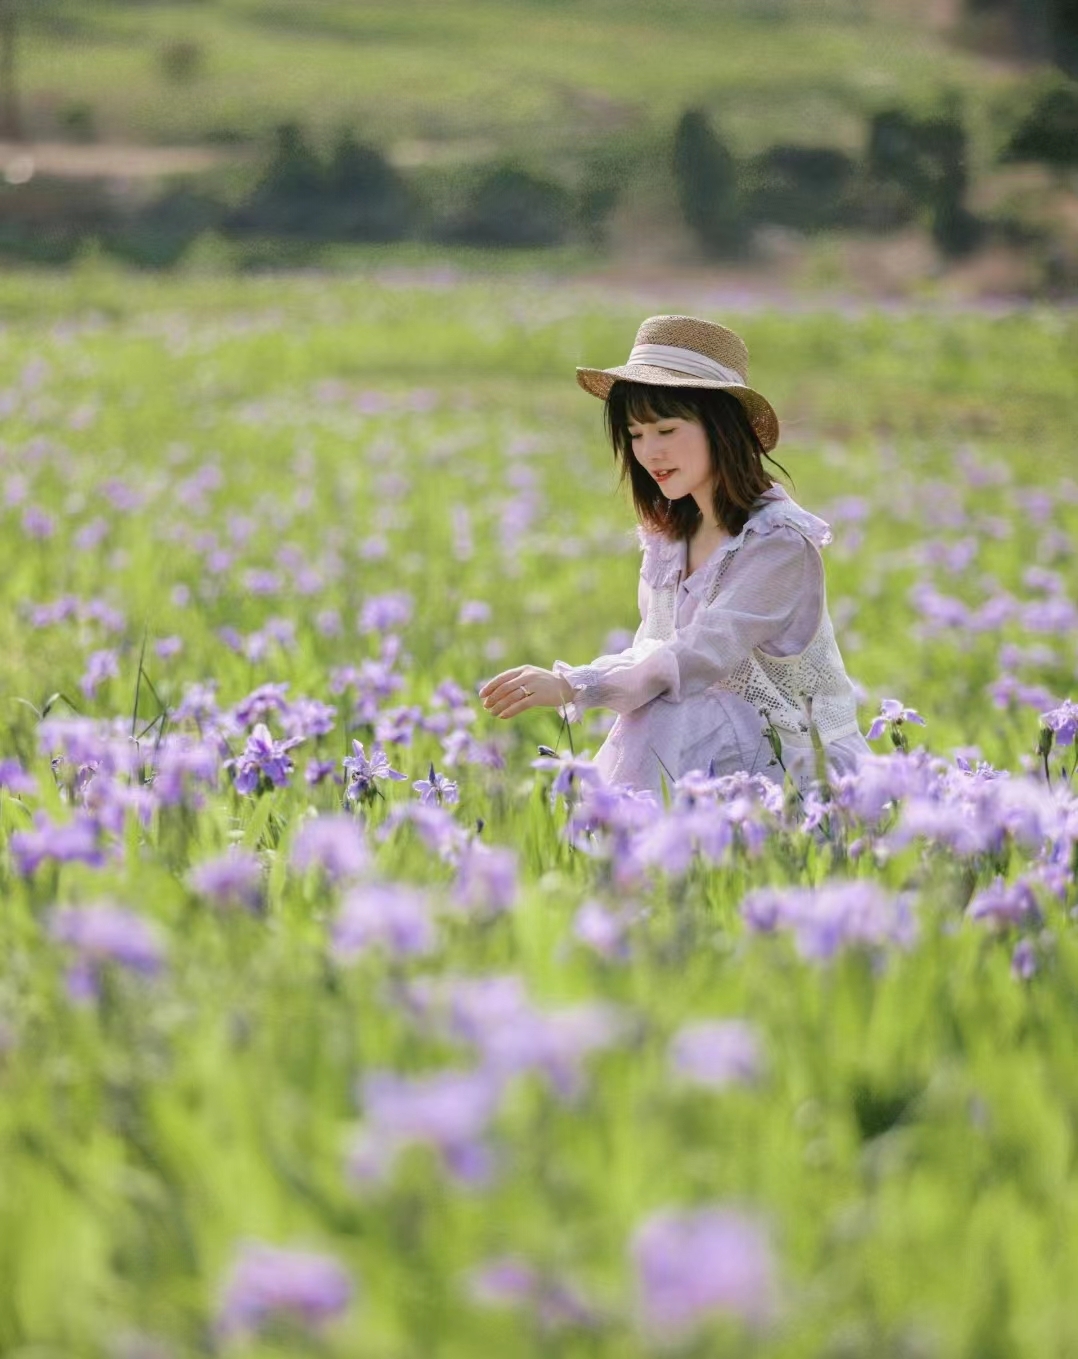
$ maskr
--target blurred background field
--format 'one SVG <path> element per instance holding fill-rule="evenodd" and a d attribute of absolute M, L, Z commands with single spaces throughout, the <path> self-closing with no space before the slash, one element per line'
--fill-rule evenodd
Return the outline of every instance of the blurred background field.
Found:
<path fill-rule="evenodd" d="M 321 262 L 371 241 L 478 254 L 536 248 L 550 252 L 559 269 L 590 272 L 704 268 L 800 289 L 959 296 L 1068 294 L 1078 276 L 1076 21 L 1067 0 L 845 0 L 638 4 L 526 3 L 358 4 L 324 0 L 289 6 L 258 0 L 191 0 L 180 4 L 6 0 L 0 8 L 0 113 L 0 250 L 5 258 L 63 262 L 98 248 L 143 267 L 168 267 L 192 253 L 227 269 Z"/>

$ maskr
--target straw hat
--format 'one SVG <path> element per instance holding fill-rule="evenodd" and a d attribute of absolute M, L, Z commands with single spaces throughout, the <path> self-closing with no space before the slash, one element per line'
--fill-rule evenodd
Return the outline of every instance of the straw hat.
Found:
<path fill-rule="evenodd" d="M 576 367 L 577 382 L 588 392 L 605 400 L 615 380 L 620 378 L 649 385 L 724 389 L 741 402 L 765 452 L 774 448 L 779 439 L 779 423 L 775 411 L 763 396 L 747 385 L 748 351 L 743 341 L 733 330 L 692 316 L 661 315 L 648 318 L 641 324 L 626 364 L 608 369 Z"/>

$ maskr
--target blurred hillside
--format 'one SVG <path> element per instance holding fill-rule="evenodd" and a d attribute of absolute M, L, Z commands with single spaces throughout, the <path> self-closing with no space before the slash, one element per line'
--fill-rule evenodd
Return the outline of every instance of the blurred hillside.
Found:
<path fill-rule="evenodd" d="M 9 62 L 0 61 L 0 109 L 8 138 L 0 148 L 0 252 L 52 261 L 70 260 L 91 242 L 147 265 L 176 263 L 201 237 L 238 263 L 302 258 L 331 244 L 405 241 L 437 247 L 556 249 L 593 262 L 790 270 L 825 280 L 858 266 L 896 279 L 961 268 L 1003 289 L 1058 293 L 1078 286 L 1078 86 L 1041 18 L 1066 0 L 498 0 L 448 0 L 408 5 L 348 0 L 0 0 L 0 37 L 7 22 Z M 1033 112 L 1039 120 L 1024 152 L 1020 137 Z"/>

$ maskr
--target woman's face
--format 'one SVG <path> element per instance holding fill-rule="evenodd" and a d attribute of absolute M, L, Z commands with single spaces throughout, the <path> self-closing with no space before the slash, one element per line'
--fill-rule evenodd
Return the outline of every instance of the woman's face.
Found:
<path fill-rule="evenodd" d="M 685 417 L 666 417 L 651 421 L 629 420 L 628 427 L 634 458 L 654 478 L 669 501 L 693 495 L 698 502 L 709 503 L 713 492 L 713 478 L 708 440 L 704 427 L 699 421 Z"/>

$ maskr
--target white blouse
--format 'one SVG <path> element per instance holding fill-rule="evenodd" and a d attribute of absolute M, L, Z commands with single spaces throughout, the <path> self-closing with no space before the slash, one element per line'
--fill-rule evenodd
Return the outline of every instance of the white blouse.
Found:
<path fill-rule="evenodd" d="M 755 651 L 778 658 L 800 656 L 827 622 L 824 570 L 819 548 L 832 541 L 829 526 L 794 503 L 777 484 L 758 501 L 741 533 L 723 542 L 686 578 L 688 544 L 640 530 L 644 551 L 638 593 L 641 622 L 631 647 L 576 668 L 555 660 L 553 670 L 571 683 L 575 699 L 564 708 L 571 721 L 590 708 L 605 707 L 620 715 L 595 759 L 607 779 L 659 789 L 659 770 L 671 777 L 711 764 L 718 774 L 744 769 L 781 778 L 758 709 L 737 693 L 735 677 Z M 839 660 L 838 690 L 851 718 L 827 744 L 828 761 L 839 770 L 851 767 L 868 748 L 857 727 L 853 692 Z M 810 742 L 783 761 L 798 766 L 801 783 L 815 772 Z M 673 618 L 652 617 L 657 601 L 672 600 Z"/>

